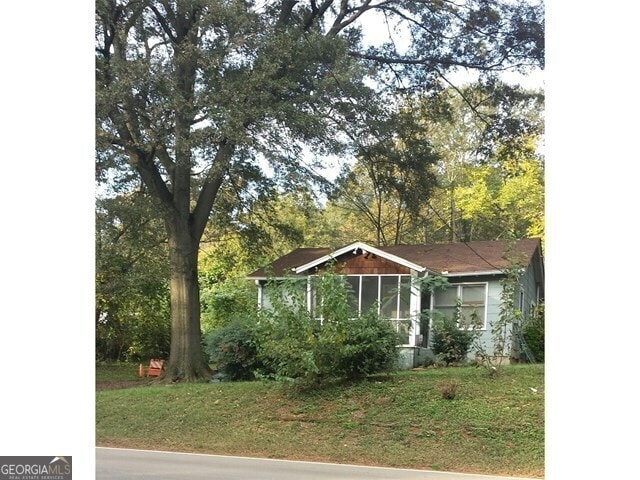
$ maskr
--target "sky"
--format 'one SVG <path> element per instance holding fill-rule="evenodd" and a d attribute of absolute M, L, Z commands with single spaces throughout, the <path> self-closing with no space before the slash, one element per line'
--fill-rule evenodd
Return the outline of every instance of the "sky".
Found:
<path fill-rule="evenodd" d="M 546 142 L 547 239 L 545 256 L 547 280 L 547 357 L 545 394 L 547 399 L 547 479 L 576 478 L 582 479 L 627 478 L 637 470 L 634 436 L 640 426 L 635 393 L 637 354 L 640 324 L 632 295 L 638 268 L 636 228 L 639 168 L 637 111 L 640 107 L 636 72 L 638 6 L 631 2 L 574 2 L 551 0 L 547 4 L 548 53 L 545 80 L 547 115 Z M 4 66 L 0 88 L 2 155 L 0 202 L 3 225 L 0 254 L 3 281 L 0 361 L 3 365 L 3 407 L 0 412 L 3 446 L 1 455 L 72 455 L 76 478 L 93 478 L 94 467 L 93 242 L 93 2 L 34 0 L 30 2 L 7 2 L 3 9 L 4 24 L 0 32 Z"/>

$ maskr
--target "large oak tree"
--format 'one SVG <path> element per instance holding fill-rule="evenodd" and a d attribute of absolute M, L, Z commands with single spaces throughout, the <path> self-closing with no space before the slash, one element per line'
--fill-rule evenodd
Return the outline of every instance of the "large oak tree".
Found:
<path fill-rule="evenodd" d="M 220 190 L 229 186 L 237 191 L 239 199 L 247 193 L 258 197 L 265 186 L 293 184 L 318 178 L 312 156 L 302 154 L 310 149 L 317 156 L 353 152 L 372 143 L 378 122 L 383 122 L 398 89 L 432 89 L 454 69 L 471 68 L 488 75 L 507 69 L 541 65 L 544 57 L 541 7 L 518 2 L 424 0 L 410 1 L 380 0 L 96 0 L 96 77 L 97 179 L 122 188 L 141 180 L 146 193 L 155 198 L 156 214 L 164 224 L 168 240 L 171 308 L 171 350 L 163 381 L 205 379 L 211 372 L 201 352 L 197 250 L 209 218 L 216 209 Z M 363 40 L 363 24 L 370 17 L 391 33 L 389 41 L 368 45 Z"/>

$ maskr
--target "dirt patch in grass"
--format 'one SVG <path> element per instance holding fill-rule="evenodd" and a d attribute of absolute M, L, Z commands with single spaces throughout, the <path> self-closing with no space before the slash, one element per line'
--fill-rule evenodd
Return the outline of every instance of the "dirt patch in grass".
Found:
<path fill-rule="evenodd" d="M 96 382 L 96 391 L 112 390 L 128 388 L 144 386 L 150 382 L 148 379 L 144 378 L 133 380 L 109 381 Z"/>

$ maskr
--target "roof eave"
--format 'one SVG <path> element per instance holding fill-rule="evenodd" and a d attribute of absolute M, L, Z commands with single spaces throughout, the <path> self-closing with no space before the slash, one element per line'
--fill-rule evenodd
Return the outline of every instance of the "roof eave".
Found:
<path fill-rule="evenodd" d="M 476 276 L 504 274 L 505 272 L 496 268 L 495 270 L 474 271 L 468 272 L 440 272 L 440 275 L 447 277 Z"/>

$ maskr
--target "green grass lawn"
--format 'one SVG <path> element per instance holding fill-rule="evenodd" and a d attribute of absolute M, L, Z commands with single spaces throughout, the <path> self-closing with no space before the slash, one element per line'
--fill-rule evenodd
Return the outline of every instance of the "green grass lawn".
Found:
<path fill-rule="evenodd" d="M 375 377 L 358 384 L 333 386 L 310 392 L 301 392 L 277 383 L 253 382 L 164 385 L 148 385 L 148 381 L 132 388 L 96 391 L 96 436 L 98 445 L 331 462 L 521 476 L 540 477 L 544 476 L 544 365 L 514 365 L 505 367 L 499 375 L 489 376 L 484 369 L 471 367 L 435 368 L 399 373 L 389 377 Z M 138 366 L 122 365 L 112 367 L 98 366 L 96 382 L 136 380 Z M 459 385 L 454 399 L 443 399 L 442 388 L 452 383 Z"/>
<path fill-rule="evenodd" d="M 138 379 L 139 367 L 140 365 L 120 362 L 106 363 L 99 363 L 96 367 L 96 382 L 106 382 L 129 381 Z M 148 362 L 147 364 L 144 366 L 148 366 Z"/>

